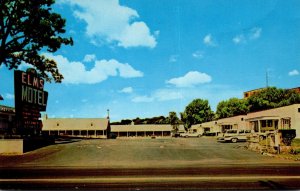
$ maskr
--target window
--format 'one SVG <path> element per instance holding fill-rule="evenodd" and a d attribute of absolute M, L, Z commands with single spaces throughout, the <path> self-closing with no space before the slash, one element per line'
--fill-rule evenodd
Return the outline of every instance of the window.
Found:
<path fill-rule="evenodd" d="M 273 127 L 273 121 L 271 120 L 267 120 L 267 127 Z"/>
<path fill-rule="evenodd" d="M 300 113 L 300 108 L 298 108 L 298 112 Z"/>
<path fill-rule="evenodd" d="M 59 123 L 57 123 L 57 126 L 59 126 Z"/>
<path fill-rule="evenodd" d="M 291 127 L 291 119 L 289 118 L 285 118 L 281 119 L 282 128 L 285 129 L 290 129 Z"/>
<path fill-rule="evenodd" d="M 227 130 L 226 133 L 231 134 L 236 134 L 237 132 L 237 130 Z"/>
<path fill-rule="evenodd" d="M 262 120 L 261 123 L 261 127 L 266 127 L 266 120 Z"/>
<path fill-rule="evenodd" d="M 244 133 L 244 130 L 240 130 L 239 133 Z"/>

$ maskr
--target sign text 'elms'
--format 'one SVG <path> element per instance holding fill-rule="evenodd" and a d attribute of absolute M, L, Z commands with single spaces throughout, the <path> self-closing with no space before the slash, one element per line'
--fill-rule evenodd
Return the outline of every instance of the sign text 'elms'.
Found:
<path fill-rule="evenodd" d="M 46 97 L 48 96 L 44 95 L 47 93 L 44 91 L 43 92 L 44 84 L 44 80 L 35 76 L 29 75 L 31 74 L 25 73 L 24 72 L 22 73 L 21 74 L 22 88 L 22 92 L 21 96 L 22 98 L 22 102 L 26 102 L 28 103 L 37 105 L 42 106 L 46 106 L 47 102 Z"/>

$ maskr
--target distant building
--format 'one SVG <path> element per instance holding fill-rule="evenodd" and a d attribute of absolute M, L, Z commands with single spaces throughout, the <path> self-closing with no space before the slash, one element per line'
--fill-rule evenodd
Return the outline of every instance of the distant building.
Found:
<path fill-rule="evenodd" d="M 171 125 L 159 124 L 147 124 L 143 125 L 111 125 L 111 132 L 117 135 L 117 137 L 125 138 L 126 137 L 151 137 L 171 137 L 172 133 L 171 133 L 173 129 Z"/>
<path fill-rule="evenodd" d="M 15 109 L 12 107 L 11 107 L 0 105 L 0 135 L 4 135 L 5 134 L 10 133 L 10 132 L 15 125 Z"/>
<path fill-rule="evenodd" d="M 244 97 L 245 99 L 248 98 L 256 93 L 261 91 L 267 88 L 258 88 L 260 89 L 256 89 L 244 92 Z"/>
<path fill-rule="evenodd" d="M 105 118 L 48 118 L 47 115 L 43 117 L 42 122 L 43 123 L 42 132 L 44 135 L 57 136 L 79 137 L 86 138 L 106 138 L 107 136 L 107 130 L 109 126 L 109 120 Z"/>
<path fill-rule="evenodd" d="M 244 99 L 248 98 L 256 93 L 257 93 L 267 88 L 258 88 L 260 89 L 256 89 L 244 92 Z M 300 93 L 300 87 L 295 87 L 297 88 L 292 88 L 286 90 L 293 90 L 298 93 Z"/>

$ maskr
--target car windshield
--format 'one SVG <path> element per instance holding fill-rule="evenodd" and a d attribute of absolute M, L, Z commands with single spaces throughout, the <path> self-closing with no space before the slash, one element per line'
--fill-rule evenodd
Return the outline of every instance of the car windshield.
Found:
<path fill-rule="evenodd" d="M 226 133 L 231 134 L 237 133 L 237 130 L 230 130 L 226 131 Z"/>

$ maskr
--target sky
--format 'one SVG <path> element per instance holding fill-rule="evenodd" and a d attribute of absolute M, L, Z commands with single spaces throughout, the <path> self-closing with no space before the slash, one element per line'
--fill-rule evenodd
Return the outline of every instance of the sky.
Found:
<path fill-rule="evenodd" d="M 108 108 L 111 121 L 159 116 L 168 116 L 170 111 L 183 112 L 185 107 L 194 99 L 207 99 L 213 111 L 216 111 L 217 104 L 223 100 L 227 100 L 233 97 L 242 98 L 245 91 L 266 87 L 266 76 L 268 76 L 268 85 L 283 88 L 300 87 L 300 0 L 162 0 L 57 0 L 52 10 L 62 15 L 66 20 L 66 37 L 71 36 L 74 41 L 74 46 L 64 46 L 58 51 L 54 53 L 40 52 L 58 63 L 58 68 L 64 76 L 64 80 L 61 84 L 53 83 L 46 83 L 45 90 L 49 92 L 47 111 L 48 117 L 67 118 L 101 118 L 106 117 Z M 0 94 L 5 98 L 0 104 L 14 107 L 13 72 L 1 65 L 0 72 Z M 18 68 L 24 70 L 26 63 Z"/>

